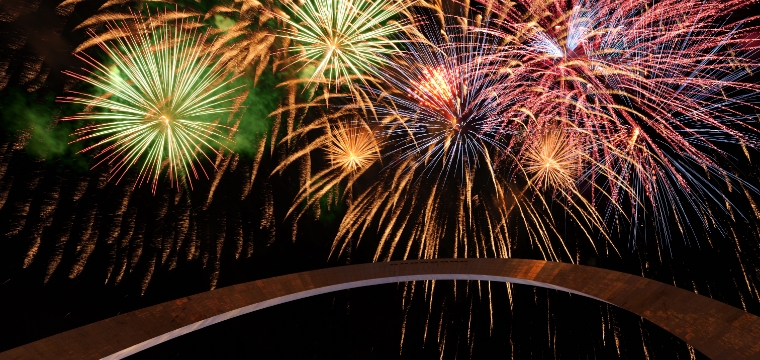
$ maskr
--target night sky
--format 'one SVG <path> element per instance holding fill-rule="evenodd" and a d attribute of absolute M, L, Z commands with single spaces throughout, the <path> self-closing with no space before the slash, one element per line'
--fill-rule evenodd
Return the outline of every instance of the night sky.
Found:
<path fill-rule="evenodd" d="M 168 182 L 160 183 L 154 195 L 148 185 L 133 189 L 134 174 L 118 184 L 108 181 L 107 167 L 90 168 L 93 159 L 67 143 L 74 124 L 55 121 L 76 110 L 72 105 L 55 102 L 55 97 L 80 86 L 60 72 L 83 66 L 71 53 L 88 35 L 76 26 L 98 12 L 104 0 L 69 1 L 62 7 L 57 0 L 3 0 L 0 4 L 0 206 L 0 352 L 109 317 L 201 292 L 263 278 L 328 267 L 372 262 L 378 236 L 372 233 L 338 257 L 330 251 L 346 204 L 323 205 L 319 216 L 309 212 L 296 223 L 286 214 L 300 188 L 299 164 L 274 175 L 272 171 L 291 151 L 268 140 L 255 179 L 250 177 L 258 158 L 254 145 L 220 161 L 219 171 L 194 183 L 194 190 L 171 188 Z M 514 284 L 510 294 L 505 283 L 438 282 L 432 296 L 426 283 L 383 285 L 315 296 L 247 314 L 169 341 L 130 357 L 136 359 L 232 359 L 252 357 L 266 359 L 707 359 L 681 340 L 629 312 L 589 299 L 552 290 Z M 696 230 L 694 235 L 674 235 L 669 245 L 657 238 L 653 224 L 641 224 L 638 238 L 632 240 L 627 229 L 610 232 L 619 254 L 608 246 L 595 250 L 570 223 L 564 235 L 578 263 L 635 274 L 687 289 L 759 315 L 760 254 L 758 221 L 743 191 L 736 189 L 725 194 L 737 204 L 735 217 L 717 213 L 715 218 L 728 232 Z M 286 94 L 275 86 L 282 77 L 265 73 L 252 91 L 249 119 L 271 126 L 272 119 L 266 117 Z M 749 150 L 753 161 L 748 163 L 739 146 L 726 145 L 722 150 L 737 156 L 734 167 L 749 184 L 760 187 L 757 150 Z M 513 258 L 543 259 L 539 251 L 523 238 L 512 251 Z M 178 7 L 206 11 L 214 2 L 178 2 Z M 136 4 L 126 2 L 111 9 L 125 10 Z"/>

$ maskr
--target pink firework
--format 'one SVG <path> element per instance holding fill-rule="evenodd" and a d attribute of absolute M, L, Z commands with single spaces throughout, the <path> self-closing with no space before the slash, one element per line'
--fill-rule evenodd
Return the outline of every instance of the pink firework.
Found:
<path fill-rule="evenodd" d="M 525 121 L 528 133 L 537 133 L 546 128 L 562 128 L 583 151 L 586 166 L 577 179 L 589 188 L 585 193 L 597 199 L 597 204 L 619 210 L 629 206 L 633 224 L 647 210 L 655 219 L 661 235 L 670 238 L 669 224 L 677 224 L 679 233 L 688 234 L 694 228 L 688 219 L 700 218 L 704 228 L 713 226 L 709 206 L 716 205 L 729 214 L 732 204 L 722 193 L 735 185 L 750 187 L 735 175 L 726 147 L 756 148 L 758 144 L 754 120 L 759 86 L 747 80 L 758 65 L 754 59 L 757 49 L 755 18 L 736 20 L 729 16 L 748 4 L 743 0 L 712 1 L 698 0 L 598 0 L 560 0 L 548 1 L 518 0 L 486 4 L 506 16 L 499 30 L 509 48 L 504 55 L 521 63 L 504 87 L 523 87 L 533 94 L 526 103 Z"/>

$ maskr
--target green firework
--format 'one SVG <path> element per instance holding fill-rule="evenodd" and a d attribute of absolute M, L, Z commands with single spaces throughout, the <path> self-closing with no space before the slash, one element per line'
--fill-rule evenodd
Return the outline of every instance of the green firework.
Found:
<path fill-rule="evenodd" d="M 314 67 L 314 71 L 310 78 L 310 82 L 327 82 L 338 87 L 342 82 L 351 83 L 351 76 L 360 78 L 367 73 L 374 73 L 377 65 L 388 65 L 387 55 L 398 51 L 397 44 L 400 40 L 393 40 L 394 35 L 404 30 L 405 23 L 391 20 L 407 7 L 397 0 L 307 0 L 301 5 L 291 1 L 285 4 L 293 16 L 289 18 L 281 16 L 282 20 L 290 26 L 279 34 L 296 42 L 301 48 L 292 57 L 292 62 Z"/>
<path fill-rule="evenodd" d="M 201 173 L 208 177 L 203 163 L 214 164 L 208 153 L 218 154 L 227 147 L 232 128 L 219 123 L 222 118 L 235 110 L 239 88 L 231 85 L 233 80 L 222 61 L 206 46 L 207 34 L 198 30 L 197 24 L 186 21 L 156 26 L 144 23 L 135 18 L 131 23 L 109 23 L 110 31 L 124 35 L 112 40 L 99 41 L 99 45 L 113 65 L 108 66 L 87 55 L 76 55 L 91 67 L 82 74 L 66 72 L 70 76 L 92 85 L 99 94 L 76 92 L 59 100 L 84 105 L 84 111 L 63 119 L 91 122 L 74 132 L 75 142 L 94 139 L 94 143 L 79 152 L 94 150 L 98 165 L 107 164 L 111 167 L 111 179 L 121 180 L 132 167 L 138 170 L 136 185 L 151 182 L 154 192 L 162 173 L 167 173 L 173 186 L 185 181 L 192 188 L 192 178 L 198 179 Z"/>

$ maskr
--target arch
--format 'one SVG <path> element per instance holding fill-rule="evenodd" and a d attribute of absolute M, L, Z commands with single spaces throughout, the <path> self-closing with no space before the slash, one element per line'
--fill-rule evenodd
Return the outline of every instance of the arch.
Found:
<path fill-rule="evenodd" d="M 517 259 L 441 259 L 374 263 L 336 267 L 287 275 L 240 284 L 182 298 L 117 316 L 62 333 L 1 353 L 0 360 L 35 359 L 118 359 L 198 329 L 263 308 L 306 297 L 346 289 L 387 283 L 422 280 L 482 280 L 531 285 L 573 293 L 608 303 L 632 312 L 654 323 L 677 336 L 713 360 L 736 359 L 760 359 L 760 318 L 736 308 L 686 290 L 638 276 L 597 268 L 563 263 Z"/>

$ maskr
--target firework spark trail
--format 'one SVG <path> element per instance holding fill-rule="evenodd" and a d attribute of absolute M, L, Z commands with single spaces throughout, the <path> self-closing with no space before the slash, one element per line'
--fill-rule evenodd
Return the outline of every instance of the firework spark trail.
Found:
<path fill-rule="evenodd" d="M 259 230 L 268 230 L 268 235 L 267 244 L 270 244 L 274 242 L 276 238 L 276 223 L 274 211 L 275 201 L 272 192 L 271 184 L 265 183 L 262 190 L 262 196 L 264 203 L 261 208 L 262 215 L 259 224 Z"/>
<path fill-rule="evenodd" d="M 79 222 L 79 230 L 77 234 L 77 243 L 76 260 L 69 272 L 69 278 L 74 278 L 80 275 L 83 270 L 86 263 L 95 248 L 99 232 L 99 217 L 97 217 L 98 211 L 101 204 L 96 200 L 97 193 L 105 187 L 108 178 L 107 173 L 103 172 L 93 179 L 92 188 L 88 195 L 86 200 L 89 205 L 82 216 L 78 218 Z"/>
<path fill-rule="evenodd" d="M 62 219 L 61 220 L 63 225 L 57 230 L 54 251 L 48 262 L 44 282 L 48 282 L 59 265 L 62 259 L 65 247 L 71 235 L 72 227 L 77 214 L 76 211 L 70 211 L 65 214 L 61 214 Z M 69 204 L 76 205 L 84 194 L 89 184 L 88 178 L 79 178 L 74 183 L 74 187 L 71 192 L 70 196 Z"/>
<path fill-rule="evenodd" d="M 253 186 L 253 183 L 256 178 L 262 158 L 263 157 L 267 140 L 266 136 L 262 136 L 259 143 L 253 164 L 251 169 L 250 176 L 247 182 L 244 182 L 244 187 L 241 193 L 241 200 L 245 200 L 248 196 Z"/>
<path fill-rule="evenodd" d="M 132 24 L 138 30 L 131 30 L 127 23 L 110 22 L 108 27 L 129 35 L 114 40 L 97 42 L 100 47 L 114 64 L 112 68 L 86 55 L 76 54 L 92 68 L 85 75 L 66 71 L 70 76 L 93 86 L 106 95 L 78 92 L 59 100 L 87 106 L 85 111 L 62 120 L 90 121 L 96 124 L 82 126 L 74 134 L 78 141 L 97 139 L 95 143 L 84 148 L 81 152 L 97 149 L 95 157 L 100 159 L 96 165 L 107 163 L 112 166 L 111 178 L 122 179 L 125 173 L 140 161 L 136 184 L 151 182 L 154 193 L 162 172 L 167 166 L 168 176 L 173 185 L 179 186 L 181 179 L 192 187 L 192 178 L 197 179 L 201 171 L 208 178 L 202 163 L 204 158 L 213 165 L 203 149 L 217 153 L 219 148 L 226 149 L 228 127 L 218 123 L 220 117 L 232 112 L 237 88 L 230 85 L 234 78 L 227 76 L 226 63 L 216 59 L 218 54 L 206 48 L 207 34 L 185 29 L 190 26 L 184 21 L 171 25 L 155 26 L 141 22 L 135 15 Z"/>
<path fill-rule="evenodd" d="M 171 259 L 168 267 L 170 270 L 175 268 L 180 254 L 180 250 L 185 242 L 188 232 L 190 229 L 190 219 L 191 207 L 189 203 L 183 203 L 187 201 L 178 191 L 179 200 L 175 200 L 175 205 L 182 202 L 175 211 L 178 213 L 175 215 L 176 223 L 173 244 L 174 242 L 174 254 Z"/>
<path fill-rule="evenodd" d="M 14 174 L 9 176 L 4 176 L 0 181 L 0 209 L 2 209 L 7 201 L 11 189 L 13 185 L 15 178 Z"/>
<path fill-rule="evenodd" d="M 117 241 L 121 235 L 121 230 L 124 225 L 122 221 L 129 205 L 131 198 L 133 187 L 131 186 L 126 186 L 121 189 L 120 197 L 121 199 L 112 215 L 108 229 L 107 236 L 104 242 L 109 249 L 109 262 L 105 284 L 109 281 L 117 264 L 117 252 L 119 251 L 120 245 Z"/>
<path fill-rule="evenodd" d="M 157 253 L 154 252 L 149 258 L 147 265 L 147 270 L 141 283 L 141 296 L 144 295 L 149 285 L 153 275 L 156 269 L 157 261 Z"/>
<path fill-rule="evenodd" d="M 215 289 L 218 281 L 220 269 L 220 262 L 221 254 L 225 241 L 227 229 L 227 220 L 226 211 L 222 211 L 214 222 L 214 231 L 209 231 L 209 235 L 213 237 L 213 242 L 210 247 L 211 249 L 210 254 L 210 270 L 211 274 L 210 279 L 210 289 Z"/>
<path fill-rule="evenodd" d="M 269 25 L 282 26 L 281 21 L 271 21 L 276 19 L 273 1 L 269 0 L 260 1 L 255 0 L 220 1 L 205 14 L 206 19 L 213 18 L 229 22 L 226 26 L 217 22 L 217 29 L 213 32 L 218 33 L 218 37 L 214 43 L 212 50 L 221 52 L 223 61 L 228 62 L 234 69 L 238 73 L 246 72 L 248 67 L 253 69 L 253 80 L 255 85 L 266 68 L 271 64 L 271 69 L 276 71 L 281 60 L 273 49 L 276 43 L 273 28 Z M 289 47 L 287 43 L 279 44 L 286 48 Z"/>
<path fill-rule="evenodd" d="M 139 221 L 131 235 L 130 239 L 129 250 L 129 272 L 133 272 L 137 265 L 143 254 L 144 247 L 145 231 L 146 226 L 145 222 Z"/>
<path fill-rule="evenodd" d="M 14 211 L 12 215 L 13 217 L 10 224 L 10 231 L 5 235 L 9 237 L 15 236 L 23 230 L 27 222 L 33 199 L 32 195 L 42 179 L 41 171 L 38 169 L 33 171 L 32 178 L 27 180 L 24 185 L 25 186 L 24 193 L 28 195 L 21 199 L 18 199 L 13 206 Z M 35 162 L 39 163 L 40 159 Z"/>
<path fill-rule="evenodd" d="M 191 221 L 190 228 L 188 232 L 186 260 L 190 261 L 191 260 L 197 259 L 200 253 L 200 241 L 198 237 L 197 230 L 198 232 L 197 225 L 197 221 Z"/>
<path fill-rule="evenodd" d="M 39 207 L 38 216 L 35 223 L 31 224 L 31 231 L 29 238 L 31 244 L 24 260 L 23 267 L 26 268 L 34 261 L 42 241 L 42 233 L 53 223 L 53 215 L 59 203 L 61 187 L 63 181 L 63 177 L 59 175 L 53 180 L 52 189 L 47 191 Z"/>
<path fill-rule="evenodd" d="M 151 236 L 151 248 L 160 253 L 160 260 L 157 264 L 161 265 L 165 264 L 172 248 L 172 244 L 173 236 L 167 236 L 167 232 L 172 232 L 174 227 L 167 227 L 157 226 L 154 230 Z M 170 194 L 165 193 L 156 207 L 156 212 L 154 216 L 157 223 L 168 223 L 172 220 L 170 219 L 169 206 L 171 201 Z"/>
<path fill-rule="evenodd" d="M 13 153 L 13 147 L 11 142 L 8 141 L 0 143 L 0 182 L 4 178 Z"/>
<path fill-rule="evenodd" d="M 118 258 L 114 260 L 117 271 L 116 275 L 114 279 L 114 284 L 119 284 L 123 278 L 127 269 L 128 262 L 130 241 L 135 230 L 135 220 L 137 216 L 137 210 L 133 207 L 128 211 L 124 220 L 124 225 L 120 233 L 120 238 L 118 244 Z M 111 274 L 109 273 L 107 280 L 110 279 Z"/>
<path fill-rule="evenodd" d="M 235 215 L 231 215 L 230 227 L 233 235 L 232 237 L 235 242 L 235 259 L 239 259 L 243 251 L 244 244 L 245 238 L 244 232 L 242 226 L 242 222 L 239 213 Z"/>
<path fill-rule="evenodd" d="M 214 197 L 215 192 L 232 159 L 232 155 L 225 156 L 222 152 L 217 153 L 217 158 L 215 162 L 214 167 L 217 171 L 211 184 L 211 186 L 206 197 L 206 201 L 203 207 L 203 211 L 204 210 L 208 209 Z"/>

